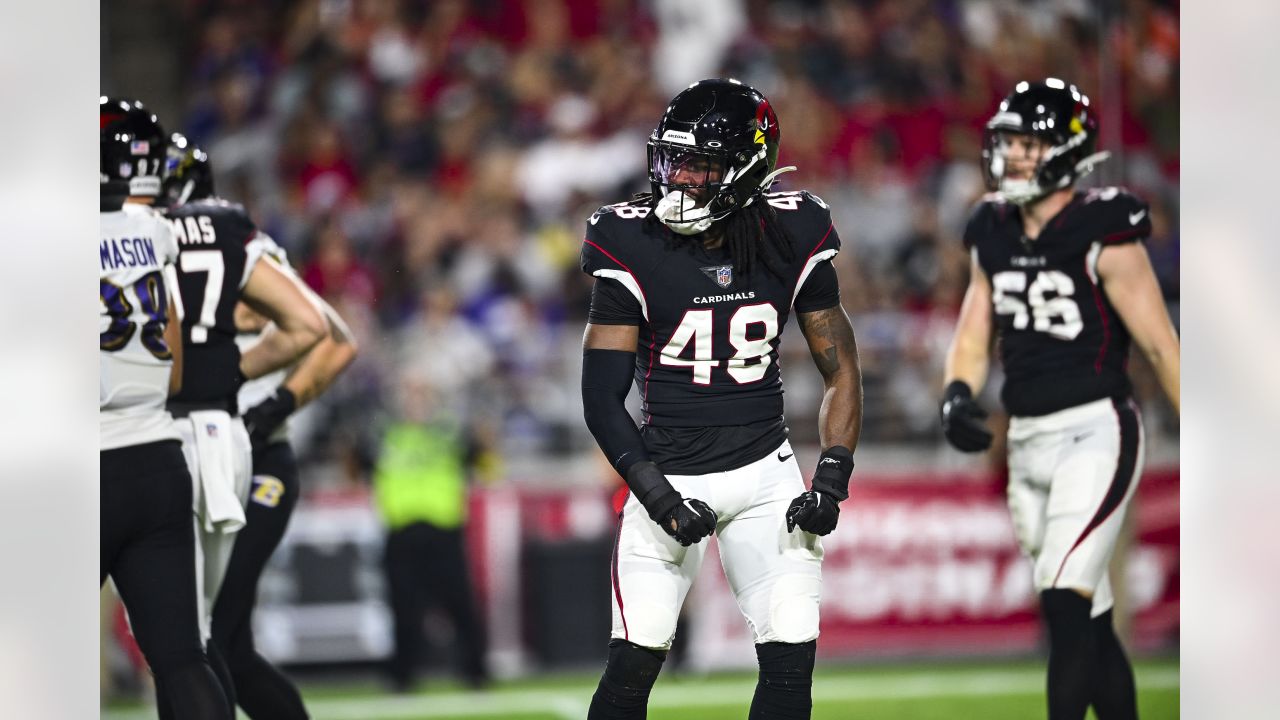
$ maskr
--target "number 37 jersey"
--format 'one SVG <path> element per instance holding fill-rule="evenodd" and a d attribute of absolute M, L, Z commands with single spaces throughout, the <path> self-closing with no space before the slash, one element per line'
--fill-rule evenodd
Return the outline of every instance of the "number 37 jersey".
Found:
<path fill-rule="evenodd" d="M 639 305 L 639 334 L 635 378 L 643 402 L 644 424 L 653 428 L 715 428 L 782 420 L 783 404 L 778 352 L 782 331 L 794 305 L 801 311 L 822 309 L 801 291 L 817 265 L 835 256 L 841 244 L 825 203 L 805 191 L 764 195 L 792 244 L 781 278 L 768 271 L 758 256 L 750 277 L 738 277 L 731 258 L 723 249 L 706 250 L 696 239 L 670 238 L 665 228 L 650 219 L 648 205 L 625 203 L 603 207 L 588 222 L 580 260 L 585 273 L 614 281 L 624 287 Z M 838 304 L 838 289 L 832 288 L 823 307 Z"/>
<path fill-rule="evenodd" d="M 173 356 L 164 339 L 170 293 L 166 268 L 171 269 L 179 251 L 167 221 L 147 205 L 125 204 L 120 209 L 100 213 L 100 414 L 100 450 L 105 450 L 179 438 L 165 409 Z"/>
<path fill-rule="evenodd" d="M 965 230 L 964 241 L 991 283 L 994 325 L 999 339 L 999 351 L 1006 378 L 1000 397 L 1011 415 L 1038 416 L 1103 398 L 1128 396 L 1131 388 L 1126 372 L 1131 337 L 1108 298 L 1097 272 L 1099 256 L 1109 246 L 1142 241 L 1152 232 L 1146 203 L 1115 187 L 1077 192 L 1069 204 L 1050 221 L 1035 240 L 1025 239 L 1018 207 L 1000 200 L 985 200 L 976 207 Z"/>

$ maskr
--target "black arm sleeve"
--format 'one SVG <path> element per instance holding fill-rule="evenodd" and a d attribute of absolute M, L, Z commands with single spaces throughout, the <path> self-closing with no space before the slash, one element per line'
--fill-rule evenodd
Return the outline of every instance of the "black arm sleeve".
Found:
<path fill-rule="evenodd" d="M 631 385 L 635 366 L 635 353 L 615 350 L 586 349 L 583 356 L 582 389 L 585 421 L 601 449 L 655 522 L 660 522 L 682 499 L 648 455 L 639 432 L 625 408 L 625 399 Z"/>
<path fill-rule="evenodd" d="M 635 353 L 617 350 L 588 349 L 583 352 L 583 364 L 581 384 L 585 422 L 609 461 L 623 478 L 634 463 L 650 460 L 638 429 L 625 407 L 625 400 L 633 381 L 635 366 Z"/>
<path fill-rule="evenodd" d="M 798 293 L 793 306 L 797 313 L 811 312 L 832 307 L 840 303 L 840 294 L 837 275 L 831 261 L 825 261 L 817 263 Z"/>
<path fill-rule="evenodd" d="M 610 325 L 640 325 L 643 320 L 641 306 L 634 296 L 618 281 L 606 278 L 595 278 L 588 317 L 588 321 L 593 324 Z"/>

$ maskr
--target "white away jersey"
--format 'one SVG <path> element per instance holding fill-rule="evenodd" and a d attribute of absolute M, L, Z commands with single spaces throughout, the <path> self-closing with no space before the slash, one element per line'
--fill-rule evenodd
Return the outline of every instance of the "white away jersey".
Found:
<path fill-rule="evenodd" d="M 171 288 L 170 269 L 179 252 L 169 224 L 149 206 L 125 204 L 119 210 L 100 213 L 100 451 L 179 437 L 165 408 L 173 357 L 163 337 Z"/>

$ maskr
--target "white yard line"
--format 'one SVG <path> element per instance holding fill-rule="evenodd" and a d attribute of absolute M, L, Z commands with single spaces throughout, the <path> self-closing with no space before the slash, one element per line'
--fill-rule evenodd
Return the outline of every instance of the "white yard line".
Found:
<path fill-rule="evenodd" d="M 458 692 L 416 696 L 374 696 L 358 699 L 309 699 L 306 704 L 314 720 L 424 720 L 441 717 L 486 717 L 521 712 L 543 712 L 567 719 L 584 717 L 594 686 L 481 693 Z M 1044 692 L 1043 670 L 1031 667 L 1025 670 L 885 674 L 876 672 L 865 677 L 817 678 L 812 699 L 816 702 L 911 699 L 943 697 L 1020 695 Z M 649 702 L 652 708 L 720 706 L 749 702 L 754 690 L 754 680 L 707 680 L 659 681 Z M 1179 687 L 1179 672 L 1175 667 L 1136 671 L 1138 688 L 1171 689 Z M 127 711 L 103 711 L 100 720 L 149 720 L 156 716 L 150 709 Z"/>

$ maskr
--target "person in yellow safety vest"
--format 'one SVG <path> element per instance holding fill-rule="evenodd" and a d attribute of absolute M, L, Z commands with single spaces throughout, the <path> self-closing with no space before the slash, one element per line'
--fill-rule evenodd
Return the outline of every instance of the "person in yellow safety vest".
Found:
<path fill-rule="evenodd" d="M 374 502 L 388 530 L 384 559 L 389 604 L 393 612 L 395 649 L 385 669 L 395 691 L 411 691 L 426 642 L 422 622 L 428 606 L 434 604 L 446 613 L 454 627 L 456 664 L 463 681 L 476 688 L 490 682 L 485 660 L 487 642 L 469 579 L 464 541 L 468 474 L 480 453 L 471 433 L 433 401 L 435 392 L 421 381 L 409 381 L 399 388 L 400 416 L 385 429 L 373 477 Z"/>

